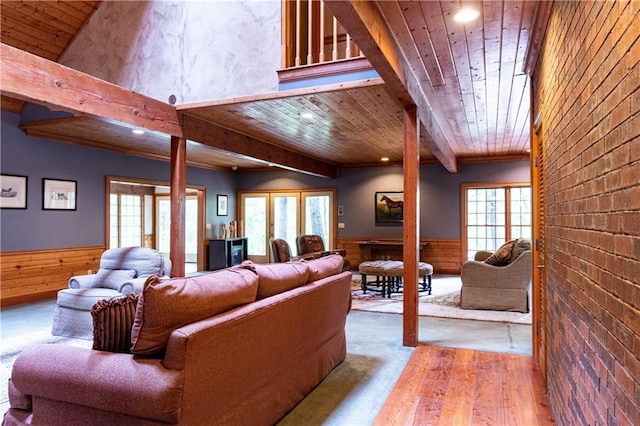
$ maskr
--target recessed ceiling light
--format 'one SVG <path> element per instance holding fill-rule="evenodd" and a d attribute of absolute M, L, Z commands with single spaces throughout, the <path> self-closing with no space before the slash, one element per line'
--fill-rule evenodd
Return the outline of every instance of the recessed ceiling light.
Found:
<path fill-rule="evenodd" d="M 383 157 L 382 156 L 381 161 L 385 162 L 389 161 L 389 158 L 387 157 Z"/>
<path fill-rule="evenodd" d="M 472 21 L 476 19 L 480 16 L 480 11 L 467 7 L 466 7 L 457 12 L 454 16 L 454 20 L 457 22 L 464 23 Z"/>
<path fill-rule="evenodd" d="M 144 130 L 140 129 L 136 129 L 132 130 L 132 133 L 138 135 L 143 135 L 145 133 Z"/>
<path fill-rule="evenodd" d="M 306 113 L 301 113 L 300 116 L 305 119 L 309 119 L 313 118 L 313 114 L 309 112 L 304 112 Z"/>

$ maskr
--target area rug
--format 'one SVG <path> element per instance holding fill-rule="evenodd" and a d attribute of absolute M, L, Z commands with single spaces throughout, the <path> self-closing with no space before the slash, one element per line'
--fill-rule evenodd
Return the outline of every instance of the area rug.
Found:
<path fill-rule="evenodd" d="M 432 279 L 432 294 L 428 296 L 427 292 L 419 292 L 419 316 L 425 316 L 503 322 L 521 324 L 531 324 L 531 313 L 507 312 L 497 311 L 461 309 L 459 306 L 460 302 L 460 291 L 462 284 L 459 276 L 447 275 L 434 275 Z M 352 309 L 363 311 L 400 314 L 403 312 L 403 293 L 393 293 L 390 298 L 383 298 L 379 292 L 368 290 L 365 294 L 361 288 L 361 277 L 355 273 L 352 280 Z"/>

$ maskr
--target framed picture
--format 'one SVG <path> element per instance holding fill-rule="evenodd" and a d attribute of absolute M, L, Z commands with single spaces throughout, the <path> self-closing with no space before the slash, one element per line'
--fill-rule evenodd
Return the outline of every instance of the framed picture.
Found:
<path fill-rule="evenodd" d="M 15 209 L 27 209 L 27 176 L 1 174 L 0 177 L 0 208 Z"/>
<path fill-rule="evenodd" d="M 58 180 L 43 178 L 43 210 L 76 210 L 77 202 L 77 191 L 76 193 L 77 182 L 68 180 Z"/>
<path fill-rule="evenodd" d="M 228 200 L 227 195 L 222 195 L 218 194 L 217 197 L 217 215 L 220 216 L 227 216 L 228 212 Z"/>
<path fill-rule="evenodd" d="M 403 219 L 403 211 L 404 199 L 403 192 L 375 192 L 375 220 L 376 224 L 383 223 L 402 223 Z"/>

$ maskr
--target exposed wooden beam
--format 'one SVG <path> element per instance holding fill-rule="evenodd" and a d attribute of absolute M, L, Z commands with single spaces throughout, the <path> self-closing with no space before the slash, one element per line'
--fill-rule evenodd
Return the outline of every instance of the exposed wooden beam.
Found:
<path fill-rule="evenodd" d="M 337 178 L 337 168 L 327 163 L 293 152 L 248 136 L 237 133 L 195 116 L 183 113 L 182 120 L 185 131 L 185 138 L 212 147 L 235 153 L 270 164 L 276 165 L 286 169 L 322 177 Z"/>
<path fill-rule="evenodd" d="M 175 107 L 59 64 L 4 44 L 0 42 L 0 65 L 2 72 L 0 94 L 57 109 L 62 109 L 73 112 L 108 118 L 143 128 L 175 136 L 182 137 L 182 132 Z"/>
<path fill-rule="evenodd" d="M 418 116 L 424 129 L 431 136 L 426 138 L 429 148 L 448 171 L 452 173 L 458 173 L 457 161 L 450 143 L 453 139 L 449 131 L 445 131 L 434 113 L 433 109 L 422 88 L 419 80 L 397 40 L 374 2 L 367 1 L 330 0 L 325 2 L 331 12 L 345 28 L 376 70 L 386 83 L 389 93 L 404 107 L 415 104 L 418 108 Z"/>
<path fill-rule="evenodd" d="M 171 138 L 171 167 L 170 198 L 171 210 L 170 233 L 170 256 L 172 264 L 172 277 L 181 277 L 185 276 L 185 235 L 186 201 L 186 139 L 173 136 Z"/>

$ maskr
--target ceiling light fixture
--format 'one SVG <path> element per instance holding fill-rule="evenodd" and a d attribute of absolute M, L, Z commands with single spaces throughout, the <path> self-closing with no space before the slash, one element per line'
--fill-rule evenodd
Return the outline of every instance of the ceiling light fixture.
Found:
<path fill-rule="evenodd" d="M 305 119 L 311 119 L 313 116 L 313 114 L 309 112 L 304 112 L 306 113 L 301 113 L 300 116 Z"/>
<path fill-rule="evenodd" d="M 455 14 L 453 19 L 457 22 L 464 23 L 472 21 L 476 19 L 480 16 L 480 11 L 476 10 L 469 7 L 465 7 Z"/>
<path fill-rule="evenodd" d="M 140 129 L 136 129 L 132 130 L 132 133 L 138 135 L 143 135 L 145 133 L 144 130 Z"/>
<path fill-rule="evenodd" d="M 381 161 L 385 162 L 389 161 L 389 158 L 387 157 L 383 157 L 382 156 Z"/>

